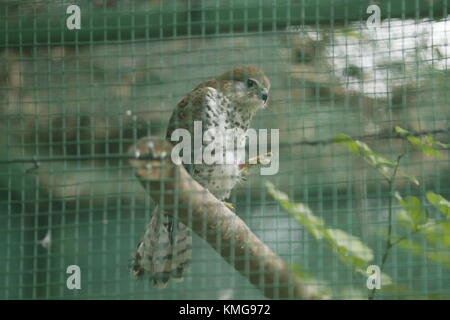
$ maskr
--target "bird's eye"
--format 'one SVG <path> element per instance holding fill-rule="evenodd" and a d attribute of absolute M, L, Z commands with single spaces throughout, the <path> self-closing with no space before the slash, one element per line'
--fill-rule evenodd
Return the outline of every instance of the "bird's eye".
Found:
<path fill-rule="evenodd" d="M 254 80 L 250 79 L 248 79 L 247 82 L 247 86 L 248 88 L 252 88 L 252 87 L 256 86 L 256 82 Z"/>

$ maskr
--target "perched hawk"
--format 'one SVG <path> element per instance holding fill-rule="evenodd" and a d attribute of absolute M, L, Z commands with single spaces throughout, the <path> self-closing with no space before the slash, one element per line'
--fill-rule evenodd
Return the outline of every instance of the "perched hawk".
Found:
<path fill-rule="evenodd" d="M 221 200 L 228 198 L 232 189 L 240 179 L 239 155 L 243 154 L 236 151 L 240 148 L 245 148 L 246 132 L 255 113 L 266 106 L 270 87 L 270 82 L 263 72 L 255 67 L 240 66 L 202 83 L 195 88 L 179 102 L 170 119 L 166 137 L 170 141 L 173 132 L 177 129 L 187 129 L 194 138 L 194 122 L 201 122 L 202 136 L 206 133 L 207 139 L 203 141 L 203 147 L 216 144 L 223 146 L 222 160 L 212 164 L 204 163 L 196 164 L 193 157 L 190 165 L 185 164 L 186 168 L 195 180 L 210 191 L 214 196 Z M 192 240 L 189 228 L 180 222 L 174 222 L 174 217 L 155 208 L 145 234 L 136 251 L 132 271 L 135 276 L 140 277 L 147 271 L 153 283 L 156 287 L 165 287 L 171 277 L 175 280 L 182 280 L 182 274 L 185 267 L 190 262 Z M 195 153 L 193 142 L 191 152 Z"/>

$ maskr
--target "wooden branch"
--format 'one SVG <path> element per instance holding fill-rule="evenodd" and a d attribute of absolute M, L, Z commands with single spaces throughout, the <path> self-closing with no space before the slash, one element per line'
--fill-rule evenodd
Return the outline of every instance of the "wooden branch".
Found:
<path fill-rule="evenodd" d="M 320 298 L 315 289 L 301 282 L 287 267 L 283 260 L 279 257 L 257 237 L 239 217 L 192 178 L 182 166 L 174 164 L 171 159 L 171 152 L 172 146 L 169 142 L 149 137 L 139 140 L 129 151 L 137 158 L 129 161 L 141 183 L 152 198 L 165 212 L 171 212 L 181 221 L 187 225 L 197 234 L 211 245 L 224 259 L 251 282 L 260 289 L 267 298 L 283 299 L 293 298 L 302 299 L 313 299 Z M 151 158 L 161 158 L 156 160 L 147 160 Z"/>

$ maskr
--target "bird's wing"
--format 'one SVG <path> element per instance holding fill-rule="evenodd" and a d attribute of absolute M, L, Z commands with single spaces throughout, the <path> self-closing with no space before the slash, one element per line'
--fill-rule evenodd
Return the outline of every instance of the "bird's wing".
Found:
<path fill-rule="evenodd" d="M 192 135 L 194 127 L 194 121 L 202 121 L 202 124 L 206 119 L 207 111 L 211 109 L 216 109 L 218 103 L 219 103 L 218 99 L 219 93 L 215 88 L 207 86 L 199 86 L 192 91 L 187 95 L 181 99 L 171 116 L 166 134 L 166 139 L 169 141 L 174 130 L 179 129 L 187 129 Z"/>

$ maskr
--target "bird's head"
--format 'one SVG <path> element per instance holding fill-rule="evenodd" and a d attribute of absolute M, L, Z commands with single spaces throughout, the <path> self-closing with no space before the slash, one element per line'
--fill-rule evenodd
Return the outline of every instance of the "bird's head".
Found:
<path fill-rule="evenodd" d="M 233 101 L 237 103 L 240 107 L 254 109 L 253 111 L 267 106 L 269 96 L 270 82 L 266 75 L 256 67 L 248 66 L 240 66 L 224 73 L 215 79 L 223 84 L 222 88 Z"/>

